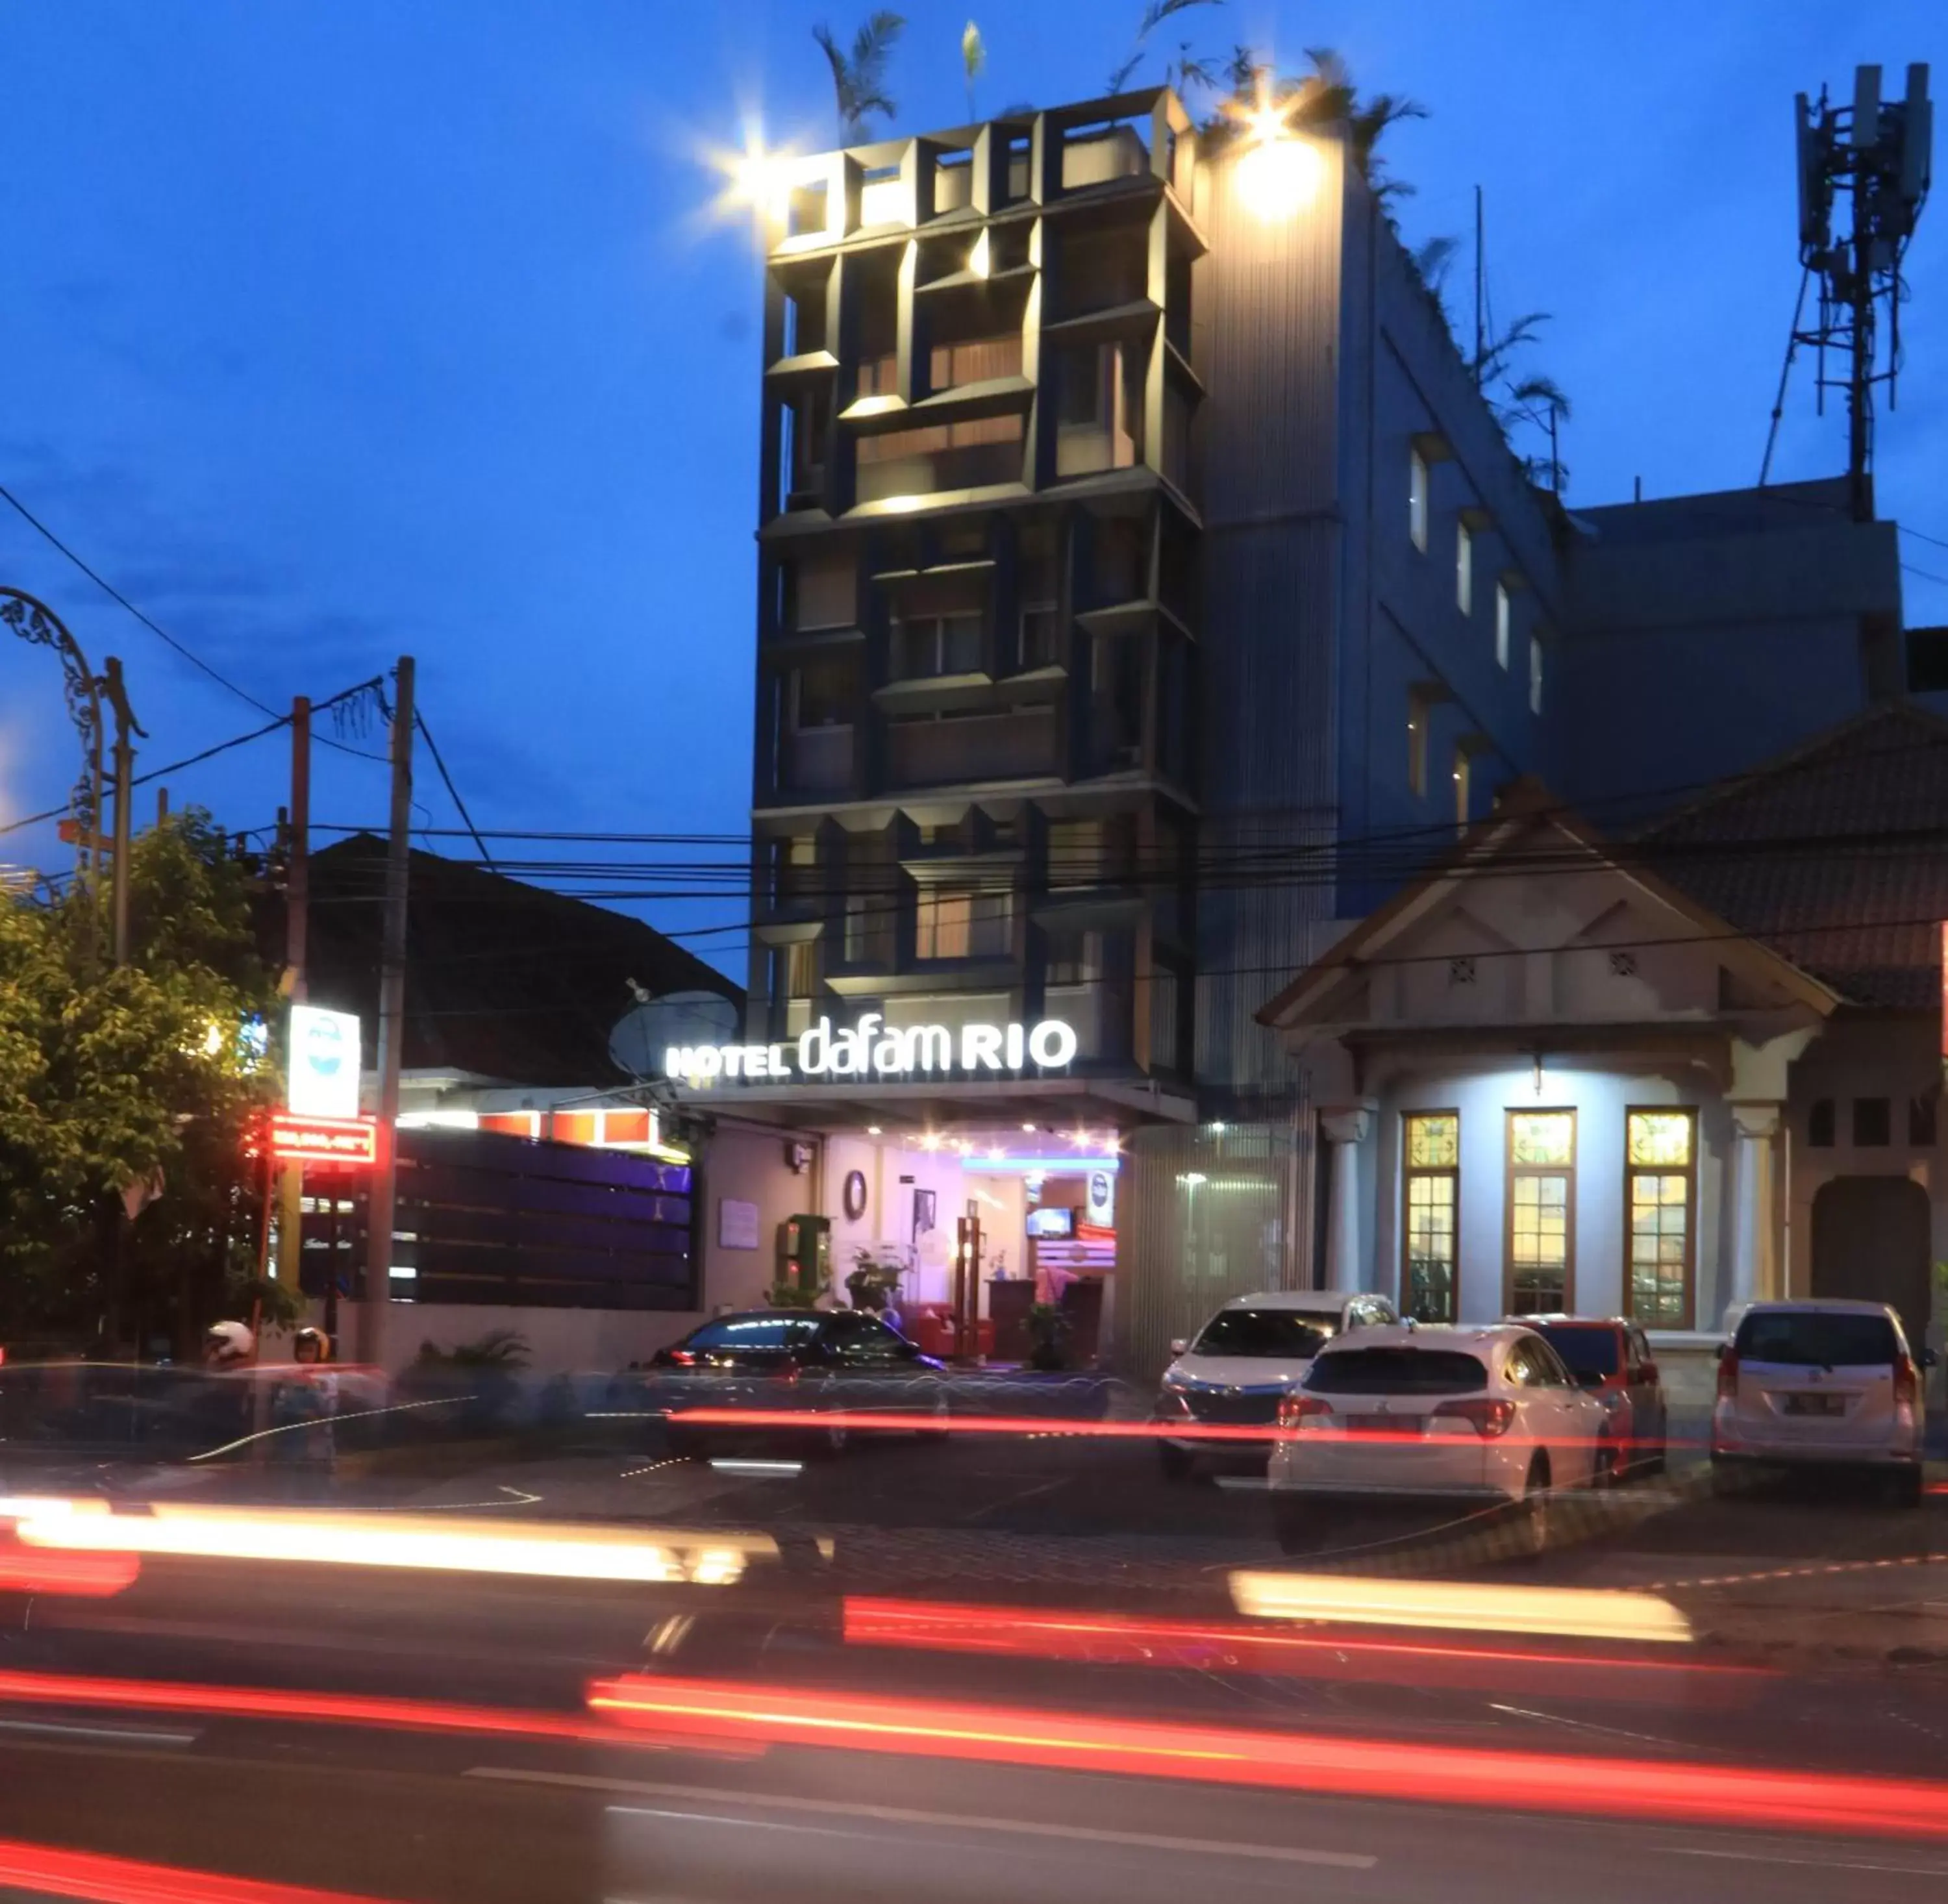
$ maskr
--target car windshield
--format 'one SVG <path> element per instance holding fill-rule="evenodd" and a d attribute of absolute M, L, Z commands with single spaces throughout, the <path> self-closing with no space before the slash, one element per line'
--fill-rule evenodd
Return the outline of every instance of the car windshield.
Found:
<path fill-rule="evenodd" d="M 719 1353 L 728 1350 L 778 1351 L 805 1345 L 817 1334 L 820 1319 L 815 1316 L 746 1316 L 723 1318 L 699 1327 L 681 1346 L 693 1351 Z"/>
<path fill-rule="evenodd" d="M 1617 1373 L 1620 1366 L 1619 1341 L 1616 1330 L 1606 1328 L 1538 1327 L 1536 1331 L 1554 1347 L 1573 1374 L 1580 1378 L 1588 1376 L 1606 1377 Z"/>
<path fill-rule="evenodd" d="M 1310 1359 L 1332 1338 L 1335 1325 L 1330 1317 L 1278 1308 L 1225 1309 L 1212 1319 L 1197 1338 L 1192 1352 L 1205 1355 L 1261 1358 Z"/>
<path fill-rule="evenodd" d="M 1487 1369 L 1480 1358 L 1466 1352 L 1402 1347 L 1374 1347 L 1342 1350 L 1321 1356 L 1314 1362 L 1302 1385 L 1307 1391 L 1317 1393 L 1352 1394 L 1459 1394 L 1479 1391 L 1486 1386 Z"/>
<path fill-rule="evenodd" d="M 1888 1319 L 1878 1315 L 1805 1310 L 1748 1314 L 1740 1326 L 1735 1347 L 1739 1357 L 1757 1362 L 1826 1367 L 1893 1363 L 1900 1354 L 1894 1331 Z"/>

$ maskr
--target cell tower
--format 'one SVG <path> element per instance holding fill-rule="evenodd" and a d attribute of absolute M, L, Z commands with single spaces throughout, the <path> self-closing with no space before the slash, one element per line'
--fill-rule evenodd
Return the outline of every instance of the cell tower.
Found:
<path fill-rule="evenodd" d="M 1931 158 L 1931 113 L 1926 64 L 1909 65 L 1904 98 L 1883 102 L 1879 66 L 1857 67 L 1851 106 L 1835 104 L 1823 88 L 1816 105 L 1802 92 L 1795 102 L 1799 243 L 1804 271 L 1786 364 L 1801 345 L 1816 352 L 1818 406 L 1823 416 L 1827 389 L 1846 391 L 1849 428 L 1849 475 L 1852 513 L 1857 520 L 1871 519 L 1874 386 L 1885 383 L 1891 410 L 1900 359 L 1899 315 L 1905 291 L 1900 265 L 1929 185 Z M 1878 312 L 1884 302 L 1890 344 L 1884 368 L 1876 365 Z M 1819 292 L 1816 322 L 1802 327 L 1807 288 L 1816 278 Z M 1847 206 L 1850 230 L 1836 236 L 1833 228 L 1836 203 Z M 1776 407 L 1761 483 L 1768 473 L 1780 413 Z M 1839 358 L 1844 369 L 1829 369 L 1829 352 Z"/>

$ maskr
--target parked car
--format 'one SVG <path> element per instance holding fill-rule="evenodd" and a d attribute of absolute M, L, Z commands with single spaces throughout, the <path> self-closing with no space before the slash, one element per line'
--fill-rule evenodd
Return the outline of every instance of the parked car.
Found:
<path fill-rule="evenodd" d="M 745 1311 L 714 1318 L 654 1355 L 642 1397 L 647 1408 L 665 1416 L 674 1448 L 696 1453 L 734 1439 L 776 1440 L 777 1428 L 740 1431 L 735 1426 L 685 1427 L 683 1411 L 698 1408 L 802 1410 L 820 1444 L 836 1451 L 846 1444 L 849 1431 L 842 1424 L 821 1428 L 814 1418 L 820 1413 L 850 1410 L 944 1417 L 949 1406 L 945 1367 L 874 1315 L 859 1310 L 784 1310 Z"/>
<path fill-rule="evenodd" d="M 1354 1330 L 1394 1323 L 1399 1319 L 1391 1302 L 1378 1295 L 1327 1291 L 1258 1292 L 1229 1300 L 1209 1319 L 1195 1338 L 1171 1342 L 1172 1361 L 1162 1375 L 1155 1414 L 1157 1421 L 1273 1426 L 1281 1398 L 1301 1378 L 1324 1344 Z M 1162 1437 L 1156 1443 L 1164 1475 L 1172 1480 L 1187 1478 L 1202 1460 L 1215 1465 L 1262 1467 L 1272 1446 L 1269 1434 L 1264 1443 Z"/>
<path fill-rule="evenodd" d="M 1933 1363 L 1932 1352 L 1912 1353 L 1897 1311 L 1886 1305 L 1837 1299 L 1754 1302 L 1745 1311 L 1720 1356 L 1711 1430 L 1711 1462 L 1714 1488 L 1728 1493 L 1740 1468 L 1855 1466 L 1882 1474 L 1900 1504 L 1918 1507 L 1922 1498 L 1925 1412 L 1920 1371 Z"/>
<path fill-rule="evenodd" d="M 1667 1462 L 1668 1411 L 1658 1369 L 1642 1328 L 1625 1318 L 1586 1318 L 1549 1313 L 1507 1319 L 1531 1329 L 1554 1347 L 1580 1385 L 1605 1401 L 1609 1409 L 1604 1444 L 1598 1450 L 1602 1480 L 1618 1482 L 1633 1472 L 1661 1472 Z"/>
<path fill-rule="evenodd" d="M 1539 1554 L 1546 1544 L 1550 1496 L 1558 1490 L 1591 1485 L 1606 1412 L 1605 1403 L 1578 1385 L 1553 1346 L 1527 1326 L 1506 1323 L 1479 1328 L 1402 1326 L 1366 1331 L 1325 1346 L 1280 1410 L 1279 1425 L 1289 1431 L 1276 1442 L 1267 1471 L 1280 1540 L 1288 1552 L 1313 1547 L 1329 1527 L 1332 1507 L 1351 1502 L 1443 1505 L 1512 1510 L 1518 1516 L 1523 1551 Z"/>

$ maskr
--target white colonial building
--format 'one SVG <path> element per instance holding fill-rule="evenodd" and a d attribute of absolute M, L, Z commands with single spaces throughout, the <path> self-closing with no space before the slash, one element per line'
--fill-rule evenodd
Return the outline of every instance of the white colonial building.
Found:
<path fill-rule="evenodd" d="M 1728 1308 L 1779 1293 L 1859 1296 L 1896 1303 L 1915 1335 L 1935 1326 L 1933 1264 L 1948 1250 L 1948 1204 L 1940 1188 L 1940 941 L 1948 897 L 1948 726 L 1899 703 L 1849 723 L 1770 766 L 1723 786 L 1635 839 L 1606 841 L 1533 782 L 1517 783 L 1441 865 L 1350 930 L 1261 1012 L 1307 1072 L 1322 1143 L 1317 1281 L 1389 1292 L 1421 1318 L 1468 1321 L 1553 1310 L 1631 1316 L 1666 1354 L 1716 1346 Z"/>

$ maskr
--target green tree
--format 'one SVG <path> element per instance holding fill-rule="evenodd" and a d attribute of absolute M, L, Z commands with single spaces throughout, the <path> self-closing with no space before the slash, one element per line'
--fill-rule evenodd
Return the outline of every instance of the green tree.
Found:
<path fill-rule="evenodd" d="M 121 1347 L 165 1333 L 185 1348 L 255 1274 L 263 1167 L 250 1152 L 251 1133 L 278 1089 L 261 1034 L 276 1005 L 275 970 L 259 954 L 251 906 L 259 869 L 230 854 L 206 815 L 191 811 L 141 836 L 131 855 L 131 961 L 116 969 L 101 953 L 108 940 L 100 894 L 74 891 L 48 905 L 0 895 L 0 1340 L 32 1338 Z M 159 1190 L 132 1219 L 123 1194 L 135 1185 Z"/>
<path fill-rule="evenodd" d="M 831 70 L 841 143 L 862 139 L 873 116 L 892 116 L 897 110 L 896 103 L 886 90 L 887 70 L 892 52 L 907 23 L 903 17 L 888 10 L 876 11 L 857 30 L 849 51 L 840 45 L 828 25 L 820 23 L 812 29 L 813 37 L 825 55 Z"/>

